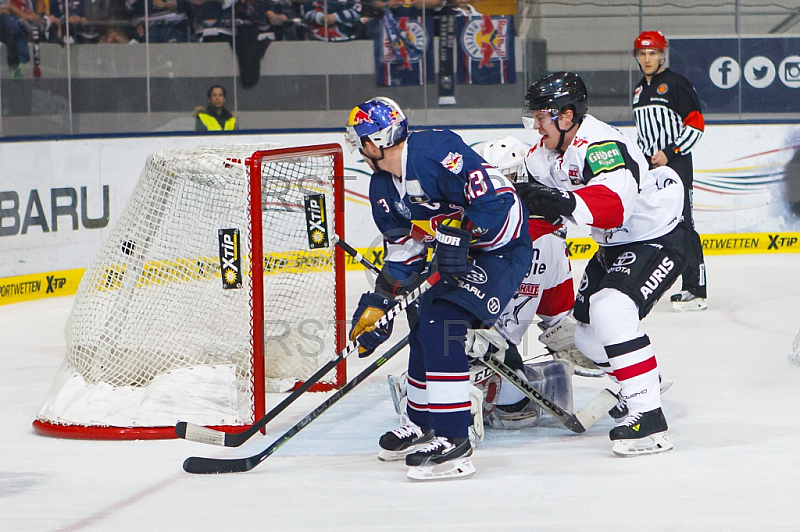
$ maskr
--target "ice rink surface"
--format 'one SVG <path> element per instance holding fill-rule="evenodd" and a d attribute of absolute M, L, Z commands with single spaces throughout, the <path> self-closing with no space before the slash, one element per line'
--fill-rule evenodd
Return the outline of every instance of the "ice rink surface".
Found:
<path fill-rule="evenodd" d="M 651 336 L 663 375 L 675 383 L 662 399 L 675 449 L 665 454 L 624 459 L 613 456 L 608 435 L 613 420 L 607 416 L 582 436 L 554 426 L 508 432 L 491 430 L 472 458 L 478 472 L 470 479 L 421 483 L 408 481 L 403 463 L 381 463 L 376 458 L 378 436 L 397 425 L 385 377 L 403 372 L 406 356 L 397 356 L 250 473 L 196 477 L 183 472 L 181 462 L 190 455 L 220 457 L 247 456 L 259 452 L 323 400 L 323 394 L 307 394 L 270 424 L 268 435 L 255 437 L 240 448 L 212 447 L 180 440 L 113 442 L 56 439 L 35 434 L 31 426 L 64 355 L 63 330 L 73 297 L 0 306 L 0 531 L 138 531 L 142 530 L 243 531 L 548 531 L 800 531 L 800 367 L 791 366 L 785 357 L 800 326 L 800 254 L 707 256 L 710 302 L 706 312 L 675 314 L 663 300 L 643 323 L 643 330 Z M 579 408 L 610 380 L 575 377 L 575 405 Z M 348 273 L 350 310 L 366 285 L 365 272 Z M 538 344 L 531 334 L 527 355 L 539 354 Z M 390 344 L 401 338 L 405 328 L 397 327 Z M 366 363 L 354 361 L 351 376 Z M 575 261 L 577 277 L 586 261 Z M 281 398 L 270 396 L 268 409 Z"/>

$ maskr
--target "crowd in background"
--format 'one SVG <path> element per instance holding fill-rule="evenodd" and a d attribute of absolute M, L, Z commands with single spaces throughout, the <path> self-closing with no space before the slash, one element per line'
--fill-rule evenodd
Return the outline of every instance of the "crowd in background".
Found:
<path fill-rule="evenodd" d="M 443 0 L 325 0 L 310 1 L 288 0 L 0 0 L 0 40 L 6 47 L 7 60 L 13 77 L 22 77 L 18 65 L 30 62 L 29 42 L 34 44 L 34 55 L 38 55 L 38 43 L 47 42 L 63 44 L 134 43 L 233 42 L 234 28 L 252 40 L 264 42 L 291 40 L 345 41 L 372 38 L 384 10 L 389 9 L 397 16 L 419 17 L 424 6 L 430 16 L 436 16 L 442 8 Z M 458 0 L 455 4 L 462 4 L 466 0 Z"/>

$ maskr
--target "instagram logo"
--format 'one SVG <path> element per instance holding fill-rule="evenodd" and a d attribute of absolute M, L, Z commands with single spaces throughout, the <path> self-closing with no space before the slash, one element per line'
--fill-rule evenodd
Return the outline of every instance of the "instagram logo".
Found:
<path fill-rule="evenodd" d="M 795 56 L 788 56 L 783 60 L 778 69 L 778 73 L 781 80 L 788 88 L 800 88 L 800 56 L 793 55 Z"/>

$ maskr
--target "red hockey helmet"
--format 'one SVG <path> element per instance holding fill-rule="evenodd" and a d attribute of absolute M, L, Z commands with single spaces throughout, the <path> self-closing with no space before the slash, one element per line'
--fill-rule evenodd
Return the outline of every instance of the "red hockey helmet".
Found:
<path fill-rule="evenodd" d="M 665 55 L 668 47 L 668 42 L 665 36 L 660 31 L 644 31 L 635 39 L 633 53 L 636 56 L 637 50 L 646 49 L 656 49 L 661 51 Z"/>

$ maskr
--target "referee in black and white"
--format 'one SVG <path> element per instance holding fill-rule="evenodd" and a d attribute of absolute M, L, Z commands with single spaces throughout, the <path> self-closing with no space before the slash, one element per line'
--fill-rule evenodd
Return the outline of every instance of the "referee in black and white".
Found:
<path fill-rule="evenodd" d="M 665 67 L 668 41 L 660 31 L 645 31 L 635 40 L 633 53 L 644 76 L 635 87 L 632 104 L 638 137 L 638 144 L 649 159 L 653 168 L 667 165 L 676 171 L 681 178 L 685 189 L 683 219 L 688 237 L 687 248 L 688 264 L 682 275 L 682 291 L 670 297 L 675 311 L 703 310 L 707 308 L 706 273 L 701 240 L 694 227 L 692 194 L 693 176 L 692 149 L 704 133 L 704 121 L 696 91 L 686 78 Z"/>

